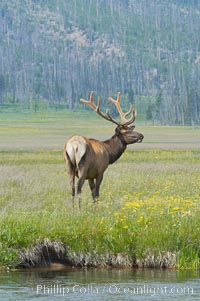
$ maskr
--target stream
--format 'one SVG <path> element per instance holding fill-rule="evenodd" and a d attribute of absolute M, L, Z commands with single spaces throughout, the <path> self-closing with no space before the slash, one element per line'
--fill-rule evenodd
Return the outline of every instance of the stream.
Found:
<path fill-rule="evenodd" d="M 0 301 L 16 301 L 29 300 L 33 301 L 52 300 L 102 300 L 139 300 L 137 301 L 147 300 L 151 301 L 156 300 L 171 300 L 183 301 L 200 300 L 200 271 L 150 270 L 139 270 L 95 269 L 78 269 L 59 267 L 27 270 L 21 270 L 0 272 Z"/>

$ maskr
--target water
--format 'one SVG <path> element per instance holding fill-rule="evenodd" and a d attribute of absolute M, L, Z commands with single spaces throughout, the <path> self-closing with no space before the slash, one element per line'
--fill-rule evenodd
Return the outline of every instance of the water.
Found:
<path fill-rule="evenodd" d="M 98 269 L 73 269 L 69 268 L 61 269 L 50 268 L 44 269 L 16 271 L 0 272 L 0 301 L 18 301 L 29 300 L 33 301 L 54 300 L 93 300 L 97 301 L 128 300 L 136 300 L 140 301 L 147 300 L 152 301 L 163 300 L 161 301 L 170 300 L 183 301 L 200 300 L 200 271 L 188 271 L 134 270 Z"/>

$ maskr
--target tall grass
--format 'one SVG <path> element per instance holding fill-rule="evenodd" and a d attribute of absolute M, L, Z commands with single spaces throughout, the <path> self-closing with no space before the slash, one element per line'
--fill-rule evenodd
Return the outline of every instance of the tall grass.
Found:
<path fill-rule="evenodd" d="M 73 212 L 70 200 L 69 186 L 66 175 L 65 166 L 62 156 L 62 150 L 40 150 L 38 151 L 17 151 L 1 152 L 1 178 L 0 245 L 0 260 L 2 265 L 15 265 L 19 263 L 18 252 L 43 241 L 47 238 L 53 241 L 60 240 L 66 247 L 70 256 L 88 254 L 98 262 L 98 257 L 103 256 L 120 254 L 133 257 L 142 265 L 143 260 L 149 256 L 164 256 L 169 252 L 176 255 L 176 266 L 192 268 L 199 266 L 199 252 L 200 242 L 199 229 L 200 225 L 199 206 L 200 175 L 199 173 L 200 151 L 166 150 L 134 151 L 127 151 L 120 160 L 106 171 L 103 183 L 101 187 L 101 194 L 98 205 L 94 208 L 87 183 L 83 188 L 82 211 L 78 211 L 78 205 Z"/>

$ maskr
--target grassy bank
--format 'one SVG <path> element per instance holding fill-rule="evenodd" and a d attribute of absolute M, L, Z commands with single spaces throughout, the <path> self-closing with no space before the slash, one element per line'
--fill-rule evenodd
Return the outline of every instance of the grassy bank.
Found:
<path fill-rule="evenodd" d="M 144 265 L 154 264 L 159 256 L 165 255 L 170 252 L 169 262 L 182 267 L 197 267 L 199 263 L 199 248 L 200 244 L 199 231 L 200 220 L 199 209 L 199 163 L 200 151 L 153 151 L 127 152 L 120 161 L 107 170 L 101 191 L 101 196 L 97 208 L 93 207 L 88 187 L 84 185 L 83 196 L 83 208 L 80 213 L 77 208 L 73 213 L 71 206 L 69 191 L 61 150 L 23 152 L 1 152 L 1 202 L 0 225 L 1 230 L 0 239 L 1 265 L 11 265 L 20 263 L 18 251 L 24 251 L 31 246 L 39 245 L 47 238 L 52 242 L 59 241 L 68 248 L 69 257 L 73 260 L 75 257 L 77 263 L 85 264 L 84 253 L 87 257 L 88 264 L 106 264 L 108 256 L 121 254 L 121 264 L 125 264 L 124 260 L 129 257 L 127 264 L 131 263 L 130 257 Z M 31 259 L 31 248 L 28 253 Z M 149 257 L 146 263 L 142 260 Z M 175 253 L 176 258 L 175 263 L 173 257 Z"/>
<path fill-rule="evenodd" d="M 84 186 L 81 213 L 77 208 L 73 211 L 71 206 L 69 189 L 62 152 L 62 147 L 65 141 L 64 136 L 73 132 L 72 119 L 65 124 L 64 120 L 55 117 L 49 124 L 47 119 L 25 120 L 19 118 L 18 124 L 12 125 L 10 121 L 5 119 L 1 122 L 0 135 L 3 146 L 0 155 L 0 182 L 1 188 L 0 215 L 0 265 L 8 265 L 15 266 L 23 262 L 28 265 L 40 263 L 45 254 L 57 260 L 79 265 L 104 265 L 127 266 L 131 265 L 146 266 L 175 266 L 181 268 L 199 268 L 200 238 L 199 234 L 200 224 L 200 172 L 200 151 L 196 147 L 196 139 L 189 149 L 178 149 L 179 143 L 174 144 L 174 149 L 160 149 L 155 143 L 155 148 L 148 148 L 148 141 L 154 137 L 163 137 L 160 141 L 161 146 L 165 136 L 169 139 L 177 135 L 177 142 L 182 136 L 186 140 L 199 135 L 200 129 L 184 128 L 162 128 L 152 128 L 151 135 L 145 146 L 139 145 L 130 149 L 113 165 L 107 170 L 101 187 L 101 194 L 98 205 L 94 208 L 87 183 Z M 104 134 L 105 127 L 99 127 L 98 121 L 92 131 L 88 125 L 91 120 L 80 119 L 78 127 L 73 130 L 91 136 L 109 136 Z M 144 131 L 148 134 L 149 128 L 142 127 Z M 97 129 L 97 135 L 90 135 Z M 181 136 L 183 129 L 185 134 Z"/>

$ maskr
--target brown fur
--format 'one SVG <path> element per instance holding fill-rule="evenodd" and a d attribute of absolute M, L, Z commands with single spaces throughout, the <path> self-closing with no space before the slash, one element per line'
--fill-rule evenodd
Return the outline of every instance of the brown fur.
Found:
<path fill-rule="evenodd" d="M 72 137 L 68 139 L 64 149 L 64 156 L 66 163 L 68 173 L 70 182 L 72 199 L 74 205 L 75 187 L 75 176 L 78 176 L 77 193 L 79 196 L 79 208 L 80 206 L 80 200 L 81 190 L 84 183 L 86 179 L 88 180 L 94 202 L 99 196 L 99 191 L 100 185 L 102 181 L 104 172 L 108 166 L 110 164 L 114 163 L 122 154 L 125 151 L 127 144 L 131 144 L 142 141 L 143 135 L 139 133 L 133 131 L 135 127 L 121 126 L 121 125 L 116 128 L 114 136 L 109 139 L 105 141 L 101 141 L 93 139 L 89 139 L 85 137 L 77 135 Z"/>

